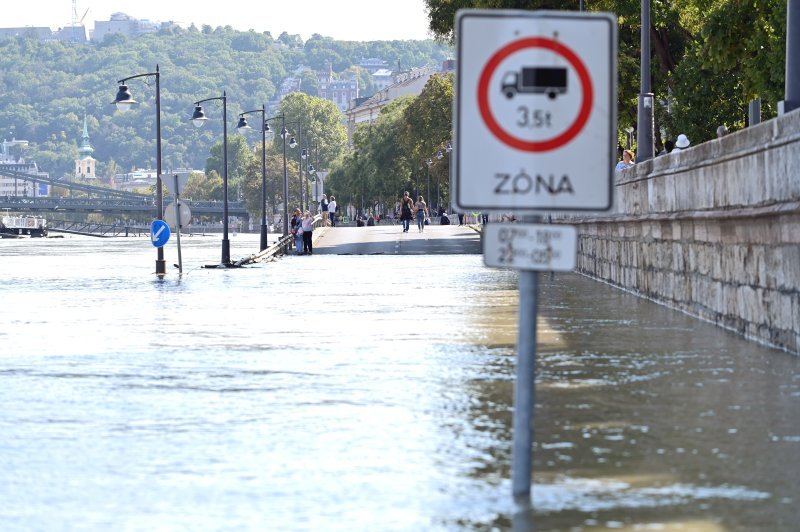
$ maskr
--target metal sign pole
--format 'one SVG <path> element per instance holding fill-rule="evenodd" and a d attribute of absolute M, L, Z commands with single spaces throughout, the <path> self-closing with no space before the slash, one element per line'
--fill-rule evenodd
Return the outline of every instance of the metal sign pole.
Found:
<path fill-rule="evenodd" d="M 538 271 L 521 271 L 519 279 L 519 313 L 517 367 L 517 375 L 515 389 L 513 420 L 512 485 L 514 498 L 530 498 L 532 466 L 532 449 L 534 430 L 535 366 L 536 344 L 536 325 L 537 303 Z"/>
<path fill-rule="evenodd" d="M 175 192 L 175 200 L 176 222 L 176 234 L 177 242 L 178 260 L 179 274 L 182 274 L 182 265 L 181 242 L 180 236 L 181 234 L 181 226 L 180 207 L 178 175 L 174 174 Z"/>

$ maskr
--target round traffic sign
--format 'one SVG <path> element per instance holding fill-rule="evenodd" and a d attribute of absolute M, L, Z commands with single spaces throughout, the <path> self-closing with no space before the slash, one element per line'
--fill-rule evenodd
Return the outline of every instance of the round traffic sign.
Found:
<path fill-rule="evenodd" d="M 170 237 L 171 233 L 169 226 L 164 220 L 156 219 L 151 224 L 151 241 L 154 247 L 162 247 L 166 244 Z"/>
<path fill-rule="evenodd" d="M 477 97 L 480 114 L 489 131 L 499 140 L 510 147 L 527 152 L 546 152 L 560 147 L 568 143 L 578 135 L 589 120 L 593 103 L 593 92 L 591 79 L 588 70 L 578 55 L 563 43 L 545 37 L 531 37 L 517 40 L 508 44 L 495 53 L 488 61 L 481 72 L 478 84 Z M 530 140 L 514 135 L 501 125 L 493 113 L 490 102 L 491 81 L 496 70 L 503 61 L 513 54 L 530 48 L 542 48 L 561 56 L 570 64 L 577 74 L 582 90 L 582 101 L 576 117 L 564 131 L 552 137 L 539 140 Z M 553 99 L 555 92 L 548 95 Z"/>

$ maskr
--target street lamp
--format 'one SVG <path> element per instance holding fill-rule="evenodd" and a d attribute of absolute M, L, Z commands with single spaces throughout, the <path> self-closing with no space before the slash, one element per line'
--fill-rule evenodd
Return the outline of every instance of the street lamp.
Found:
<path fill-rule="evenodd" d="M 222 257 L 221 264 L 225 266 L 230 266 L 230 244 L 228 236 L 228 170 L 227 127 L 227 103 L 226 92 L 224 91 L 222 96 L 209 98 L 195 102 L 195 109 L 191 120 L 196 127 L 202 127 L 208 119 L 205 115 L 201 104 L 210 101 L 221 100 L 223 105 L 223 224 Z"/>
<path fill-rule="evenodd" d="M 155 72 L 139 74 L 118 80 L 120 85 L 115 100 L 111 103 L 116 105 L 117 110 L 122 113 L 126 112 L 131 106 L 137 103 L 133 98 L 126 84 L 127 81 L 135 78 L 155 76 L 156 100 L 156 132 L 157 136 L 156 149 L 156 163 L 157 167 L 156 184 L 156 196 L 157 218 L 159 220 L 163 219 L 162 170 L 161 116 L 160 107 L 160 74 L 159 67 L 157 64 Z M 157 247 L 156 275 L 166 275 L 166 266 L 164 255 L 163 247 Z"/>
<path fill-rule="evenodd" d="M 306 164 L 306 179 L 304 183 L 301 178 L 301 188 L 305 185 L 306 193 L 306 203 L 305 210 L 310 210 L 310 189 L 308 184 L 309 176 L 310 176 L 309 169 L 309 153 L 308 146 L 305 147 L 300 150 L 300 156 L 301 160 L 300 164 L 301 168 L 301 175 L 302 177 L 302 170 L 303 160 Z"/>
<path fill-rule="evenodd" d="M 433 163 L 432 159 L 428 158 L 426 162 L 427 178 L 427 182 L 426 193 L 428 197 L 428 201 L 431 201 L 430 179 L 430 167 Z"/>
<path fill-rule="evenodd" d="M 282 123 L 280 135 L 283 139 L 283 166 L 284 188 L 284 202 L 283 225 L 283 237 L 287 236 L 289 233 L 289 229 L 288 225 L 289 221 L 288 210 L 288 180 L 286 154 L 286 148 L 288 132 L 285 126 L 285 114 L 275 116 L 264 119 L 265 124 L 264 128 L 267 134 L 271 132 L 269 121 L 280 118 Z M 293 148 L 297 145 L 293 135 L 290 140 L 290 146 Z"/>
<path fill-rule="evenodd" d="M 261 109 L 248 111 L 240 113 L 239 122 L 237 126 L 238 129 L 253 129 L 247 123 L 245 115 L 258 112 L 261 113 L 262 150 L 262 216 L 261 223 L 260 250 L 263 251 L 268 248 L 268 228 L 266 215 L 267 203 L 266 180 L 266 132 L 265 121 L 266 117 L 265 104 Z"/>
<path fill-rule="evenodd" d="M 653 138 L 654 134 L 654 96 L 651 90 L 650 55 L 650 0 L 641 0 L 641 57 L 640 90 L 637 113 L 637 148 L 636 161 L 641 162 L 653 158 L 654 154 Z"/>

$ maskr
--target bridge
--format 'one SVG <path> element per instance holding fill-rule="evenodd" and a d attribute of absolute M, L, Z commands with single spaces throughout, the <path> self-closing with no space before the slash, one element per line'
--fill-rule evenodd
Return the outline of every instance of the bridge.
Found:
<path fill-rule="evenodd" d="M 0 209 L 28 214 L 59 214 L 70 213 L 85 214 L 96 213 L 114 216 L 140 216 L 149 215 L 155 218 L 156 200 L 154 195 L 136 193 L 81 183 L 70 182 L 15 170 L 15 165 L 0 164 L 0 175 L 23 181 L 48 184 L 52 187 L 64 189 L 70 194 L 64 197 L 50 196 L 0 196 Z M 219 218 L 223 217 L 223 201 L 187 201 L 194 215 L 204 215 Z M 247 219 L 249 215 L 242 201 L 228 201 L 228 211 L 230 216 L 238 216 Z M 174 196 L 165 193 L 164 200 L 165 206 L 174 201 Z"/>

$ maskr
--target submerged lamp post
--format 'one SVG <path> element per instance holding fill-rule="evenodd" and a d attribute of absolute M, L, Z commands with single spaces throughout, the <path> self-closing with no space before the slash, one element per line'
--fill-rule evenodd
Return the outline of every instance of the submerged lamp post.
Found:
<path fill-rule="evenodd" d="M 195 102 L 195 109 L 191 120 L 196 127 L 202 127 L 208 119 L 205 115 L 201 104 L 208 101 L 221 100 L 223 105 L 223 228 L 222 251 L 221 264 L 225 266 L 230 265 L 230 244 L 228 234 L 228 165 L 227 156 L 228 152 L 227 147 L 227 100 L 225 90 L 222 96 L 209 98 Z"/>
<path fill-rule="evenodd" d="M 261 149 L 262 165 L 262 215 L 261 224 L 260 247 L 261 252 L 268 247 L 268 228 L 266 215 L 267 203 L 266 180 L 266 125 L 265 121 L 266 117 L 265 105 L 262 105 L 262 108 L 258 110 L 247 111 L 240 114 L 239 122 L 237 126 L 238 129 L 253 129 L 247 123 L 245 115 L 253 113 L 261 113 L 262 151 Z"/>
<path fill-rule="evenodd" d="M 156 99 L 156 163 L 157 167 L 156 184 L 156 196 L 157 218 L 159 220 L 163 219 L 163 204 L 162 181 L 161 177 L 162 173 L 162 154 L 160 108 L 160 74 L 158 65 L 157 64 L 155 72 L 140 74 L 117 80 L 120 85 L 115 99 L 113 103 L 119 112 L 125 112 L 136 103 L 126 84 L 127 80 L 151 76 L 155 77 Z M 164 275 L 166 271 L 163 247 L 157 247 L 156 272 L 157 275 Z"/>

